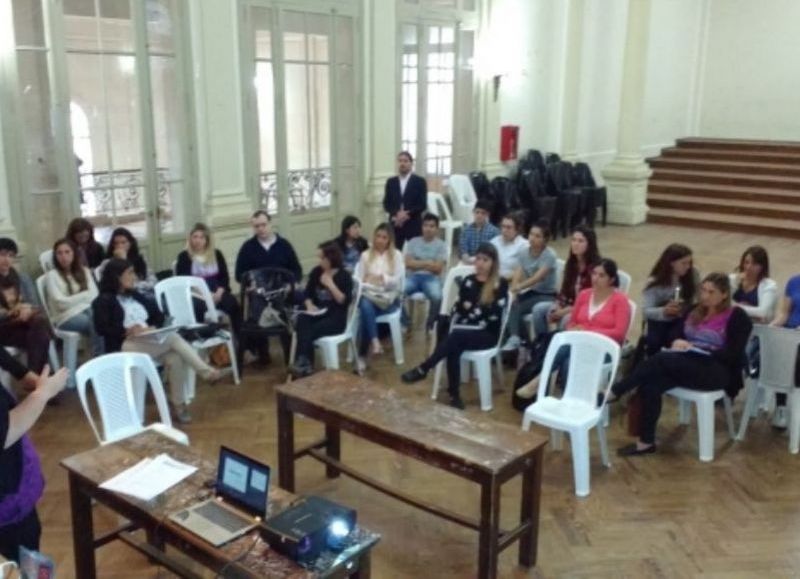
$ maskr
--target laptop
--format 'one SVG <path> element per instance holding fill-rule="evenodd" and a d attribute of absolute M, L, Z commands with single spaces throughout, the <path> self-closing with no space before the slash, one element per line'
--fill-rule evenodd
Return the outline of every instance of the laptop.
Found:
<path fill-rule="evenodd" d="M 270 471 L 270 467 L 225 446 L 221 446 L 215 486 L 215 496 L 169 516 L 171 520 L 213 545 L 218 547 L 242 535 L 257 526 L 266 517 Z"/>

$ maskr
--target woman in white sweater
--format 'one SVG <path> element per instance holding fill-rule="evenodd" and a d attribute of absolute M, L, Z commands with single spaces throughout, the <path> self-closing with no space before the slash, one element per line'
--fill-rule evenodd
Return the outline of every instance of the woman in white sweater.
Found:
<path fill-rule="evenodd" d="M 733 302 L 744 310 L 754 323 L 770 323 L 774 317 L 777 300 L 777 283 L 769 277 L 769 259 L 766 249 L 761 246 L 755 245 L 747 248 L 742 255 L 739 266 L 735 272 L 730 275 Z"/>
<path fill-rule="evenodd" d="M 59 329 L 76 332 L 90 339 L 93 358 L 104 353 L 103 339 L 95 331 L 91 306 L 92 302 L 98 295 L 98 289 L 89 269 L 82 266 L 74 243 L 66 239 L 60 239 L 53 246 L 53 261 L 54 269 L 48 272 L 46 280 L 48 305 L 51 321 Z"/>

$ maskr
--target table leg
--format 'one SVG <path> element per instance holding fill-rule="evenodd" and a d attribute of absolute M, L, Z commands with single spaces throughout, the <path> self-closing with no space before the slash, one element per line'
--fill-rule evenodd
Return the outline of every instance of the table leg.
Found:
<path fill-rule="evenodd" d="M 371 550 L 367 550 L 366 552 L 362 554 L 359 560 L 359 566 L 355 573 L 354 573 L 349 576 L 353 579 L 371 579 Z"/>
<path fill-rule="evenodd" d="M 520 522 L 530 521 L 530 529 L 520 536 L 518 561 L 520 565 L 530 567 L 536 565 L 538 550 L 538 537 L 543 458 L 543 448 L 539 448 L 534 455 L 530 465 L 523 471 L 521 504 L 520 511 Z"/>
<path fill-rule="evenodd" d="M 76 577 L 83 579 L 94 579 L 96 574 L 92 509 L 90 496 L 83 491 L 82 483 L 76 475 L 69 473 L 70 500 L 73 536 L 73 547 L 75 563 Z"/>
<path fill-rule="evenodd" d="M 294 417 L 292 411 L 288 408 L 287 397 L 278 392 L 277 399 L 278 454 L 278 464 L 279 486 L 290 492 L 294 492 L 295 488 L 294 463 Z"/>
<path fill-rule="evenodd" d="M 326 424 L 325 428 L 326 438 L 326 452 L 327 456 L 338 461 L 341 457 L 341 441 L 340 430 L 336 427 L 331 426 Z M 340 470 L 332 466 L 328 465 L 326 467 L 326 476 L 329 478 L 336 478 L 340 476 Z"/>
<path fill-rule="evenodd" d="M 499 548 L 498 544 L 499 534 L 500 500 L 500 485 L 494 477 L 481 485 L 481 513 L 479 533 L 479 549 L 478 578 L 483 579 L 495 579 L 497 575 Z"/>

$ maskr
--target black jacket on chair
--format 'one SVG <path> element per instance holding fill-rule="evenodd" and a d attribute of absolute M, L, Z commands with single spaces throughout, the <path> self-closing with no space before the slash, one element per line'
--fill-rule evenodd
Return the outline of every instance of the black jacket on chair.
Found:
<path fill-rule="evenodd" d="M 394 228 L 398 248 L 402 248 L 402 242 L 422 234 L 422 216 L 427 210 L 427 181 L 412 172 L 409 177 L 404 193 L 401 193 L 400 180 L 397 176 L 387 179 L 385 187 L 385 193 L 383 203 L 384 210 L 392 217 L 400 210 L 404 209 L 410 213 L 410 219 L 400 228 Z"/>
<path fill-rule="evenodd" d="M 101 293 L 92 303 L 93 319 L 96 332 L 104 338 L 106 354 L 120 351 L 125 340 L 124 311 L 115 294 L 107 293 Z M 134 290 L 129 295 L 147 309 L 148 317 L 147 321 L 148 325 L 158 327 L 164 323 L 164 316 L 154 301 L 149 300 Z"/>

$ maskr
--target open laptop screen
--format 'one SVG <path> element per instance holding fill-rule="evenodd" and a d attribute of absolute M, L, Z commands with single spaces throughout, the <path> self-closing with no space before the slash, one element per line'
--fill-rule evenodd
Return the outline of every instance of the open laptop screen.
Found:
<path fill-rule="evenodd" d="M 244 508 L 256 516 L 264 518 L 266 514 L 270 471 L 269 466 L 254 460 L 225 446 L 221 446 L 216 489 L 220 496 Z"/>

